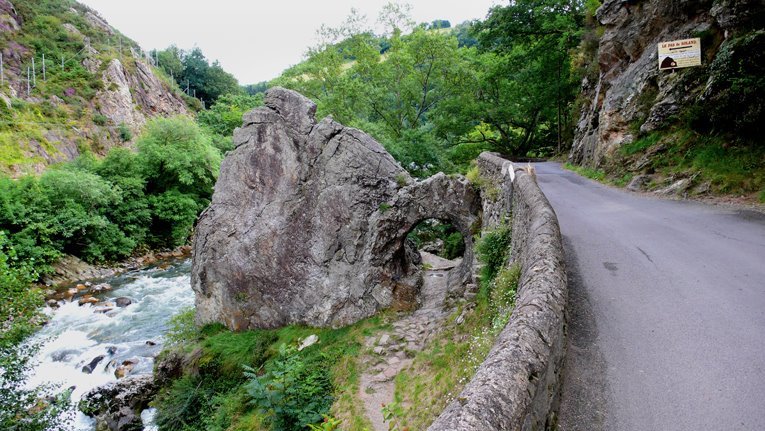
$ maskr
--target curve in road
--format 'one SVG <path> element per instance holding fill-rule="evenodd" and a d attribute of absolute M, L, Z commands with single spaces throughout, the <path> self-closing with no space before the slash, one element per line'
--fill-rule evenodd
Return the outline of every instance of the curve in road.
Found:
<path fill-rule="evenodd" d="M 765 216 L 756 212 L 723 208 L 685 201 L 671 201 L 610 188 L 561 169 L 557 163 L 535 164 L 538 182 L 557 213 L 566 248 L 570 277 L 569 337 L 558 430 L 694 430 L 765 430 Z"/>

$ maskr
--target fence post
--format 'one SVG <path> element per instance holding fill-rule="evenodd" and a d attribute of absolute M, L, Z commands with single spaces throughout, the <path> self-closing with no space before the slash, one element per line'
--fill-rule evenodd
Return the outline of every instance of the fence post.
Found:
<path fill-rule="evenodd" d="M 46 73 L 45 56 L 43 52 L 42 57 L 42 63 L 43 79 L 44 83 L 46 80 Z"/>

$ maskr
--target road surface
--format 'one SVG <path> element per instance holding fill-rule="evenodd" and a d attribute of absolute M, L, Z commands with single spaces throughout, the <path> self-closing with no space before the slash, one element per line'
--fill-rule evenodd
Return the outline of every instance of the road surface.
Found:
<path fill-rule="evenodd" d="M 569 337 L 558 430 L 579 430 L 638 431 L 765 430 L 765 216 L 759 213 L 657 198 L 609 188 L 562 169 L 557 163 L 542 163 L 535 166 L 539 184 L 559 217 L 570 272 Z"/>

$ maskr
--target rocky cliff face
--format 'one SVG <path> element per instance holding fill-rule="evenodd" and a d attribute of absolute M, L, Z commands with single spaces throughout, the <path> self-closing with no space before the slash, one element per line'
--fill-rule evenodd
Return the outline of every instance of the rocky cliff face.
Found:
<path fill-rule="evenodd" d="M 596 18 L 604 28 L 597 56 L 599 76 L 596 80 L 586 78 L 581 87 L 589 102 L 583 107 L 569 159 L 574 163 L 600 167 L 609 160 L 621 146 L 632 142 L 642 133 L 647 133 L 662 127 L 669 119 L 698 104 L 713 102 L 725 92 L 719 85 L 726 55 L 731 56 L 734 51 L 744 52 L 739 37 L 744 31 L 755 36 L 765 21 L 765 2 L 760 0 L 658 0 L 632 1 L 606 0 L 597 12 Z M 702 66 L 673 71 L 658 71 L 658 42 L 695 37 L 702 38 Z M 763 55 L 754 51 L 751 55 Z"/>
<path fill-rule="evenodd" d="M 194 240 L 192 279 L 199 324 L 218 320 L 233 329 L 272 327 L 296 323 L 318 326 L 335 326 L 351 323 L 393 305 L 408 308 L 416 306 L 421 278 L 418 256 L 405 237 L 418 222 L 430 218 L 449 220 L 462 231 L 468 244 L 462 272 L 452 282 L 454 293 L 459 293 L 472 265 L 471 229 L 479 225 L 480 198 L 465 178 L 449 178 L 441 174 L 416 183 L 377 142 L 367 135 L 327 118 L 317 123 L 314 117 L 317 106 L 297 93 L 275 87 L 267 93 L 264 107 L 245 114 L 243 127 L 234 132 L 235 149 L 223 161 L 211 205 L 200 217 Z"/>
<path fill-rule="evenodd" d="M 136 44 L 120 34 L 95 12 L 85 6 L 69 0 L 56 0 L 43 5 L 23 0 L 0 0 L 0 46 L 3 62 L 3 82 L 0 86 L 0 156 L 0 170 L 16 175 L 29 172 L 40 172 L 47 164 L 74 159 L 84 147 L 103 154 L 113 146 L 126 145 L 127 129 L 134 137 L 150 117 L 189 113 L 177 87 L 161 79 L 143 56 Z M 33 83 L 27 88 L 27 71 L 35 58 Z M 42 54 L 47 54 L 45 62 L 47 72 L 44 80 L 42 65 Z"/>

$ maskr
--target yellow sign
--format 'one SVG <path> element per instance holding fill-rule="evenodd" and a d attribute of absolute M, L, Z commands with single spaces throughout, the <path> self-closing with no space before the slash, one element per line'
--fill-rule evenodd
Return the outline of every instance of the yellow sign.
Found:
<path fill-rule="evenodd" d="M 688 67 L 701 66 L 701 45 L 699 37 L 692 39 L 688 39 L 665 42 L 658 43 L 658 52 L 659 70 L 665 70 Z"/>

